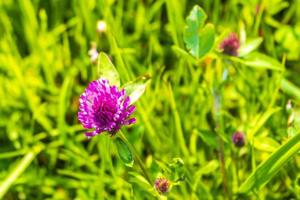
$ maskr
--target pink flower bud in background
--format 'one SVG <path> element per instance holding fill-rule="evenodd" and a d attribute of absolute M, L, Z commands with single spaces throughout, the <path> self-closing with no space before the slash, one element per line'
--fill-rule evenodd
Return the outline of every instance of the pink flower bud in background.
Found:
<path fill-rule="evenodd" d="M 170 185 L 170 183 L 168 179 L 161 177 L 162 178 L 157 178 L 155 181 L 155 188 L 159 193 L 163 194 L 169 191 Z"/>
<path fill-rule="evenodd" d="M 259 12 L 261 8 L 261 5 L 259 4 L 257 4 L 255 8 L 255 14 L 257 15 Z"/>
<path fill-rule="evenodd" d="M 245 137 L 243 133 L 239 131 L 235 132 L 232 136 L 232 141 L 236 147 L 243 147 L 245 144 Z"/>
<path fill-rule="evenodd" d="M 238 37 L 236 33 L 231 33 L 228 37 L 224 39 L 220 45 L 220 49 L 224 52 L 222 53 L 233 56 L 237 56 L 238 54 L 238 50 L 240 46 L 240 42 Z"/>

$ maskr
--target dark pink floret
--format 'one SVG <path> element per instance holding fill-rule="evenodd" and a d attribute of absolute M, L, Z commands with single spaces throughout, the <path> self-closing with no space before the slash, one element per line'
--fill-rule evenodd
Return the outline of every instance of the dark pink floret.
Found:
<path fill-rule="evenodd" d="M 241 147 L 245 145 L 245 137 L 243 133 L 239 131 L 237 132 L 235 132 L 232 136 L 232 140 L 235 146 L 237 147 Z"/>
<path fill-rule="evenodd" d="M 130 104 L 130 98 L 126 94 L 124 89 L 120 90 L 115 86 L 110 86 L 108 80 L 101 78 L 90 83 L 87 88 L 84 92 L 80 97 L 79 104 L 80 102 L 78 116 L 79 121 L 83 124 L 84 128 L 94 130 L 90 132 L 86 132 L 86 136 L 91 137 L 99 134 L 106 131 L 112 134 L 117 133 L 120 128 L 124 125 L 128 125 L 132 124 L 136 122 L 136 118 L 130 118 L 130 116 L 135 110 L 135 106 Z"/>
<path fill-rule="evenodd" d="M 237 56 L 238 54 L 238 50 L 240 46 L 240 42 L 238 37 L 236 33 L 231 33 L 228 37 L 224 39 L 220 45 L 220 48 L 225 54 L 233 56 Z"/>
<path fill-rule="evenodd" d="M 160 193 L 164 193 L 168 192 L 170 185 L 170 183 L 168 179 L 164 178 L 160 178 L 156 179 L 155 183 L 155 187 L 158 192 Z"/>

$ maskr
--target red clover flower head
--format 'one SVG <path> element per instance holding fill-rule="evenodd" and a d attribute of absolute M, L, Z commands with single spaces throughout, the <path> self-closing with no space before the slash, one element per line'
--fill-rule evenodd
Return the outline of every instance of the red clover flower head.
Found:
<path fill-rule="evenodd" d="M 224 52 L 222 53 L 233 56 L 237 56 L 238 54 L 238 50 L 240 46 L 240 42 L 238 37 L 236 33 L 231 33 L 228 37 L 224 39 L 220 45 L 220 49 Z"/>
<path fill-rule="evenodd" d="M 162 178 L 157 178 L 155 181 L 154 185 L 156 190 L 160 193 L 163 194 L 169 191 L 170 185 L 170 183 L 168 179 L 161 177 Z"/>
<path fill-rule="evenodd" d="M 113 135 L 117 133 L 123 125 L 128 125 L 132 124 L 136 122 L 136 118 L 130 118 L 130 116 L 135 110 L 135 106 L 130 104 L 130 97 L 126 95 L 125 89 L 120 90 L 115 86 L 109 85 L 109 81 L 105 79 L 101 78 L 91 82 L 88 86 L 84 92 L 80 97 L 79 104 L 80 102 L 78 116 L 79 121 L 83 124 L 84 128 L 88 129 L 92 129 L 93 131 L 84 133 L 88 137 L 92 137 L 106 131 Z"/>
<path fill-rule="evenodd" d="M 238 147 L 243 147 L 245 144 L 245 137 L 243 133 L 239 131 L 237 132 L 235 132 L 232 136 L 232 140 L 235 146 Z"/>

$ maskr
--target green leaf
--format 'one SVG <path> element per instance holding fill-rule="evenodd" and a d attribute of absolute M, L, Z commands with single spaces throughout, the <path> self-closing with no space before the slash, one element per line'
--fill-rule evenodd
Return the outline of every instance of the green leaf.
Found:
<path fill-rule="evenodd" d="M 126 143 L 120 138 L 116 138 L 115 141 L 115 143 L 117 147 L 118 153 L 122 161 L 127 165 L 132 166 L 133 162 L 134 162 L 132 153 L 130 149 Z"/>
<path fill-rule="evenodd" d="M 260 43 L 261 44 L 263 40 L 262 38 L 252 38 L 254 39 L 247 40 L 246 43 L 242 44 L 239 49 L 239 53 L 238 53 L 240 57 L 246 56 L 247 55 L 259 47 Z"/>
<path fill-rule="evenodd" d="M 148 181 L 142 176 L 138 173 L 136 172 L 129 172 L 130 176 L 131 174 L 130 181 L 138 184 L 143 190 L 152 193 L 150 192 L 154 191 L 154 189 L 152 185 L 150 185 Z"/>
<path fill-rule="evenodd" d="M 243 59 L 242 59 L 235 57 L 231 57 L 228 59 L 232 59 L 230 60 L 241 63 L 250 67 L 265 69 L 268 69 L 282 71 L 283 69 L 283 67 L 281 63 L 280 63 L 276 60 L 268 56 L 261 53 L 255 52 L 250 54 Z"/>
<path fill-rule="evenodd" d="M 215 172 L 219 167 L 219 162 L 216 160 L 212 160 L 205 164 L 205 166 L 204 166 L 201 168 L 200 168 L 198 172 L 203 175 L 207 175 Z"/>
<path fill-rule="evenodd" d="M 193 8 L 186 19 L 186 25 L 183 38 L 187 48 L 192 55 L 198 58 L 199 56 L 199 32 L 201 28 L 202 28 L 207 17 L 206 13 L 204 12 L 202 8 L 197 5 L 193 7 Z"/>
<path fill-rule="evenodd" d="M 160 170 L 164 172 L 171 173 L 172 172 L 170 168 L 169 169 L 169 165 L 168 167 L 167 164 L 162 161 L 156 160 L 154 160 L 157 165 L 159 166 Z"/>
<path fill-rule="evenodd" d="M 283 79 L 281 84 L 281 88 L 283 92 L 292 96 L 299 100 L 300 100 L 300 88 L 288 80 L 287 79 Z"/>
<path fill-rule="evenodd" d="M 98 72 L 99 76 L 104 78 L 108 80 L 110 84 L 110 85 L 114 85 L 118 87 L 120 86 L 120 80 L 118 72 L 108 56 L 105 53 L 101 52 L 100 53 L 98 59 Z"/>
<path fill-rule="evenodd" d="M 286 1 L 274 1 L 273 4 L 273 6 L 268 7 L 271 9 L 267 9 L 267 11 L 270 15 L 274 15 L 278 13 L 284 9 L 289 7 L 291 5 Z"/>
<path fill-rule="evenodd" d="M 278 142 L 275 140 L 271 138 L 264 136 L 265 137 L 259 136 L 254 138 L 254 144 L 253 144 L 255 148 L 261 151 L 270 152 L 274 152 L 279 146 Z"/>
<path fill-rule="evenodd" d="M 200 130 L 196 132 L 198 133 L 198 134 L 205 143 L 210 146 L 214 148 L 218 147 L 217 146 L 217 136 L 214 132 L 207 130 Z"/>
<path fill-rule="evenodd" d="M 196 65 L 197 60 L 194 58 L 196 57 L 194 57 L 184 49 L 181 48 L 175 45 L 174 45 L 171 47 L 172 49 L 177 55 L 182 57 L 189 61 L 195 63 Z"/>
<path fill-rule="evenodd" d="M 259 165 L 256 169 L 241 186 L 239 189 L 239 193 L 246 193 L 250 191 L 251 190 L 257 190 L 261 189 L 264 185 L 268 183 L 273 176 L 278 172 L 279 172 L 280 168 L 300 150 L 300 135 L 299 133 L 290 139 L 286 143 L 282 145 L 273 153 L 272 153 L 270 157 Z"/>
<path fill-rule="evenodd" d="M 132 104 L 138 100 L 144 92 L 148 83 L 149 83 L 150 79 L 151 78 L 147 75 L 145 75 L 133 81 L 129 82 L 125 85 L 124 86 L 125 91 L 126 89 L 126 93 L 130 98 L 130 103 Z"/>
<path fill-rule="evenodd" d="M 40 144 L 38 144 L 35 146 L 19 161 L 18 162 L 11 171 L 7 173 L 7 175 L 4 180 L 1 181 L 0 186 L 0 199 L 2 199 L 11 186 L 15 183 L 16 179 L 21 176 L 24 172 L 30 165 L 38 154 L 44 149 L 44 145 Z"/>
<path fill-rule="evenodd" d="M 275 108 L 269 108 L 265 113 L 258 115 L 257 114 L 258 118 L 253 125 L 253 128 L 249 131 L 247 135 L 249 140 L 252 141 L 252 140 L 255 135 L 259 130 L 273 114 L 277 112 L 282 108 L 279 107 Z"/>
<path fill-rule="evenodd" d="M 211 50 L 214 45 L 215 37 L 215 30 L 213 25 L 211 24 L 207 24 L 199 33 L 199 49 L 198 56 L 199 58 L 203 57 Z"/>

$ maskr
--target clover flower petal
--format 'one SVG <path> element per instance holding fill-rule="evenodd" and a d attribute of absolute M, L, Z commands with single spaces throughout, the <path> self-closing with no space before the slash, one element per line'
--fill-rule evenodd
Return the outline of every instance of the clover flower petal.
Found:
<path fill-rule="evenodd" d="M 132 124 L 136 122 L 136 118 L 130 118 L 131 114 L 135 111 L 135 106 L 130 104 L 130 97 L 126 95 L 125 89 L 120 90 L 115 86 L 110 86 L 108 80 L 101 78 L 98 80 L 92 81 L 88 86 L 84 92 L 80 97 L 79 103 L 80 103 L 79 107 L 78 118 L 82 124 L 84 128 L 93 130 L 90 132 L 86 132 L 86 137 L 92 137 L 106 131 L 113 135 L 117 133 L 119 129 L 123 126 Z"/>

